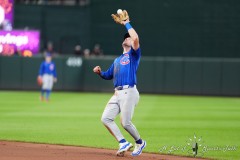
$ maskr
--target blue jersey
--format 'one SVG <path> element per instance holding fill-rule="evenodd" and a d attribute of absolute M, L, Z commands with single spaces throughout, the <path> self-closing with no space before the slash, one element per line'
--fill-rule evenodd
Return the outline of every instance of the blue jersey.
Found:
<path fill-rule="evenodd" d="M 123 54 L 114 60 L 114 61 L 110 68 L 105 72 L 102 71 L 100 75 L 103 79 L 109 80 L 113 79 L 114 87 L 122 86 L 124 85 L 128 85 L 133 86 L 137 84 L 137 79 L 136 75 L 140 60 L 141 54 L 141 49 L 139 48 L 135 51 L 132 47 L 129 52 Z"/>
<path fill-rule="evenodd" d="M 57 77 L 56 72 L 56 68 L 54 63 L 52 62 L 48 63 L 45 61 L 43 62 L 42 62 L 40 67 L 39 74 L 39 75 L 43 76 L 45 74 L 53 75 L 55 78 Z"/>

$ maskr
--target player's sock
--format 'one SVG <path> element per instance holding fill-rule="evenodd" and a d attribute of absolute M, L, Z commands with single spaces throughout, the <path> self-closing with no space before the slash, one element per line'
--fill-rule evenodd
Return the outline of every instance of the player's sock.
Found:
<path fill-rule="evenodd" d="M 135 142 L 138 144 L 142 144 L 142 139 L 141 138 Z"/>
<path fill-rule="evenodd" d="M 127 140 L 123 139 L 118 142 L 120 143 L 125 143 L 126 141 Z"/>
<path fill-rule="evenodd" d="M 43 98 L 45 91 L 44 89 L 41 89 L 41 95 Z"/>
<path fill-rule="evenodd" d="M 41 89 L 41 93 L 40 100 L 43 101 L 44 101 L 44 96 L 45 90 L 43 89 Z"/>
<path fill-rule="evenodd" d="M 49 95 L 50 97 L 51 90 L 46 90 L 46 99 L 48 102 L 49 99 Z"/>

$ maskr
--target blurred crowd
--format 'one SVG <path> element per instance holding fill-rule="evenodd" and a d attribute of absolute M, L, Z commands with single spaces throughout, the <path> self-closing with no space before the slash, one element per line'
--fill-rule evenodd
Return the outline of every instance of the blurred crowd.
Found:
<path fill-rule="evenodd" d="M 82 49 L 81 45 L 76 45 L 74 51 L 75 56 L 81 56 L 85 57 L 96 56 L 102 56 L 104 55 L 102 50 L 99 44 L 95 44 L 92 50 L 88 49 L 89 48 L 83 49 Z"/>
<path fill-rule="evenodd" d="M 30 4 L 47 5 L 76 5 L 85 6 L 90 4 L 90 0 L 18 0 L 14 1 L 17 3 Z"/>
<path fill-rule="evenodd" d="M 66 55 L 71 55 L 83 57 L 91 57 L 104 56 L 103 50 L 102 49 L 100 45 L 101 44 L 96 43 L 93 47 L 92 49 L 87 48 L 83 49 L 81 45 L 79 44 L 76 45 L 73 49 L 72 53 Z M 47 47 L 43 50 L 43 54 L 46 55 L 48 53 L 52 54 L 54 56 L 58 56 L 59 54 L 54 48 L 53 43 L 50 41 L 49 41 L 46 46 Z"/>

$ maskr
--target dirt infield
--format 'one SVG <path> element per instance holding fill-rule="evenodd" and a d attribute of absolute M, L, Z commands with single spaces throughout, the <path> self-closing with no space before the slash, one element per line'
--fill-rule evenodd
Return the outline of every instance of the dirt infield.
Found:
<path fill-rule="evenodd" d="M 0 141 L 0 160 L 131 160 L 135 159 L 140 160 L 198 160 L 197 158 L 193 158 L 173 156 L 164 155 L 156 154 L 142 153 L 142 155 L 137 157 L 132 157 L 129 152 L 124 156 L 126 157 L 117 157 L 115 154 L 116 150 L 98 149 L 94 148 L 78 147 L 70 146 L 54 145 L 44 144 L 26 143 L 18 142 Z"/>

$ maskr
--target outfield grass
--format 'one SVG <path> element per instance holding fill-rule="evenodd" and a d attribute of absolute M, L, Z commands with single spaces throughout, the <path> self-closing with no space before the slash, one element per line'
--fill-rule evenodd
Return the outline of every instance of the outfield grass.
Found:
<path fill-rule="evenodd" d="M 196 134 L 197 138 L 202 137 L 201 143 L 205 146 L 211 147 L 215 147 L 215 151 L 209 151 L 204 153 L 203 157 L 208 157 L 222 159 L 239 159 L 240 151 L 240 98 L 181 96 L 151 95 L 146 95 L 142 94 L 134 115 L 133 121 L 140 133 L 143 139 L 147 141 L 147 147 L 145 151 L 158 153 L 162 148 L 165 153 L 169 152 L 171 146 L 180 147 L 187 145 L 187 141 Z M 109 134 L 100 121 L 101 115 L 104 108 L 111 95 L 103 93 L 74 93 L 58 92 L 53 93 L 49 103 L 39 101 L 39 92 L 26 92 L 0 91 L 0 140 L 11 140 L 46 143 L 85 146 L 117 149 L 118 145 L 113 137 Z M 183 152 L 179 150 L 172 153 L 173 154 L 188 155 L 187 151 L 192 149 L 188 147 Z M 236 150 L 230 151 L 219 150 L 227 145 L 230 147 L 236 146 Z M 133 142 L 132 138 L 122 129 L 121 129 L 128 140 Z M 201 153 L 204 147 L 199 147 Z M 120 118 L 117 118 L 118 123 Z"/>

